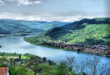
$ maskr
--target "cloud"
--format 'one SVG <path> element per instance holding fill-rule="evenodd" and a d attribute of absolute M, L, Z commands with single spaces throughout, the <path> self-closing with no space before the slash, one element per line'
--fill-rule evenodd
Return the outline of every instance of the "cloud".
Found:
<path fill-rule="evenodd" d="M 4 1 L 0 0 L 0 5 L 4 5 Z"/>
<path fill-rule="evenodd" d="M 35 1 L 33 2 L 37 4 L 42 3 L 41 1 Z"/>
<path fill-rule="evenodd" d="M 68 15 L 64 16 L 66 15 L 64 13 L 60 14 L 62 13 L 58 14 L 60 13 L 47 13 L 35 12 L 31 12 L 29 13 L 0 13 L 0 19 L 8 19 L 21 20 L 35 21 L 48 21 L 49 22 L 54 21 L 67 22 L 72 22 L 80 20 L 84 18 L 90 18 L 90 19 L 95 17 L 107 17 L 105 16 L 106 15 L 102 16 L 102 13 L 101 16 L 96 14 L 98 16 L 90 15 L 78 14 Z"/>
<path fill-rule="evenodd" d="M 22 5 L 31 5 L 35 3 L 36 4 L 42 3 L 41 0 L 7 0 L 7 1 L 16 1 L 18 6 L 20 6 L 21 3 Z M 18 4 L 19 4 L 19 5 Z"/>
<path fill-rule="evenodd" d="M 13 2 L 11 1 L 17 2 L 18 7 L 19 6 L 23 5 L 27 5 L 38 4 L 42 3 L 42 1 L 40 0 L 3 0 L 5 1 L 9 1 Z M 1 0 L 0 1 L 0 5 L 4 5 L 4 2 Z"/>
<path fill-rule="evenodd" d="M 9 1 L 16 1 L 14 0 L 6 0 Z"/>
<path fill-rule="evenodd" d="M 32 5 L 34 3 L 27 1 L 29 0 L 18 0 L 18 3 L 23 5 L 27 5 L 31 4 Z"/>
<path fill-rule="evenodd" d="M 22 5 L 18 4 L 16 4 L 20 7 Z"/>

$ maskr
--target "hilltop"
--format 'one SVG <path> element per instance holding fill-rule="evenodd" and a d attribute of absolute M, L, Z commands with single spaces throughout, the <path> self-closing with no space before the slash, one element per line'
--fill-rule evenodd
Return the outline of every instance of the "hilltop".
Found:
<path fill-rule="evenodd" d="M 25 25 L 18 22 L 7 20 L 0 20 L 0 34 L 7 35 L 12 35 L 10 34 L 17 35 L 23 35 L 33 33 L 40 33 L 44 31 L 43 29 L 33 28 L 31 28 Z"/>
<path fill-rule="evenodd" d="M 37 38 L 35 39 L 40 38 L 50 40 L 60 41 L 68 43 L 81 43 L 96 44 L 94 43 L 100 44 L 104 44 L 108 42 L 106 41 L 110 41 L 110 32 L 109 34 L 110 29 L 109 31 L 110 25 L 110 18 L 95 18 L 93 19 L 83 19 L 79 21 L 74 22 L 70 24 L 65 25 L 61 27 L 52 28 L 52 29 L 46 31 L 41 34 L 40 34 L 34 38 Z"/>
<path fill-rule="evenodd" d="M 70 44 L 72 45 L 75 44 L 81 44 L 85 45 L 86 43 L 86 47 L 87 45 L 91 45 L 87 47 L 92 47 L 90 46 L 95 45 L 94 47 L 96 47 L 96 45 L 103 45 L 107 45 L 107 50 L 108 48 L 109 50 L 108 46 L 110 46 L 110 32 L 109 34 L 110 29 L 109 31 L 110 25 L 110 18 L 96 18 L 92 19 L 83 19 L 79 21 L 76 21 L 70 24 L 65 25 L 61 27 L 59 27 L 53 28 L 42 33 L 35 37 L 31 37 L 25 38 L 25 40 L 31 43 L 38 45 L 50 45 L 54 43 L 54 46 L 56 46 L 56 44 L 60 44 L 59 47 L 63 44 L 63 47 L 60 48 L 64 48 L 69 46 L 66 45 Z M 101 46 L 105 48 L 106 48 L 105 46 Z M 86 48 L 81 48 L 82 50 Z M 78 46 L 77 50 L 79 48 Z M 70 48 L 68 49 L 73 49 L 71 48 Z M 64 46 L 65 45 L 67 46 Z"/>
<path fill-rule="evenodd" d="M 56 27 L 60 27 L 66 24 L 72 23 L 70 22 L 61 22 L 55 21 L 51 22 L 41 21 L 29 21 L 21 20 L 17 20 L 5 19 L 1 19 L 0 21 L 8 22 L 9 23 L 10 22 L 14 24 L 18 24 L 17 23 L 27 26 L 31 28 L 35 28 L 39 29 L 46 30 Z"/>

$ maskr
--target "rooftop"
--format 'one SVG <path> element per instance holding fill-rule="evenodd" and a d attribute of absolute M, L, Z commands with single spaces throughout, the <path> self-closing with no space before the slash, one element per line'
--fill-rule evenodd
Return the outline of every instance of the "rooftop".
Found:
<path fill-rule="evenodd" d="M 8 67 L 0 67 L 0 75 L 7 75 L 8 69 Z"/>

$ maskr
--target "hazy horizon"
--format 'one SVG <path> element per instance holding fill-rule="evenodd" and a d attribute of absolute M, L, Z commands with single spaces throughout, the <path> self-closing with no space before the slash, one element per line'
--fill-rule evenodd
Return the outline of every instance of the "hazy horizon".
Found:
<path fill-rule="evenodd" d="M 109 0 L 0 0 L 0 19 L 8 19 L 17 20 L 34 21 L 45 21 L 50 22 L 54 21 L 65 22 L 72 22 L 80 20 L 85 18 L 89 18 L 90 19 L 94 18 L 98 17 L 96 18 L 110 17 L 110 11 L 108 7 L 109 7 Z"/>

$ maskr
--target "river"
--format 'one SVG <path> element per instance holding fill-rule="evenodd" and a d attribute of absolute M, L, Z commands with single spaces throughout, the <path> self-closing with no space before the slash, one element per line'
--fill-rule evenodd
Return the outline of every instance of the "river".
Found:
<path fill-rule="evenodd" d="M 13 53 L 13 52 L 25 54 L 23 53 L 29 53 L 37 55 L 41 57 L 45 57 L 49 60 L 51 60 L 57 62 L 62 60 L 66 60 L 66 57 L 70 57 L 75 56 L 75 58 L 76 62 L 80 64 L 80 62 L 87 59 L 88 56 L 89 59 L 93 59 L 94 57 L 95 56 L 99 58 L 101 57 L 102 64 L 103 63 L 107 63 L 107 67 L 109 67 L 110 69 L 110 58 L 99 56 L 89 54 L 79 53 L 79 54 L 76 52 L 68 51 L 64 51 L 56 49 L 44 47 L 31 44 L 23 40 L 23 38 L 24 36 L 13 36 L 9 37 L 6 37 L 0 38 L 0 44 L 2 47 L 1 49 L 0 47 L 0 52 L 2 52 Z M 25 36 L 25 37 L 29 37 L 27 36 Z"/>

